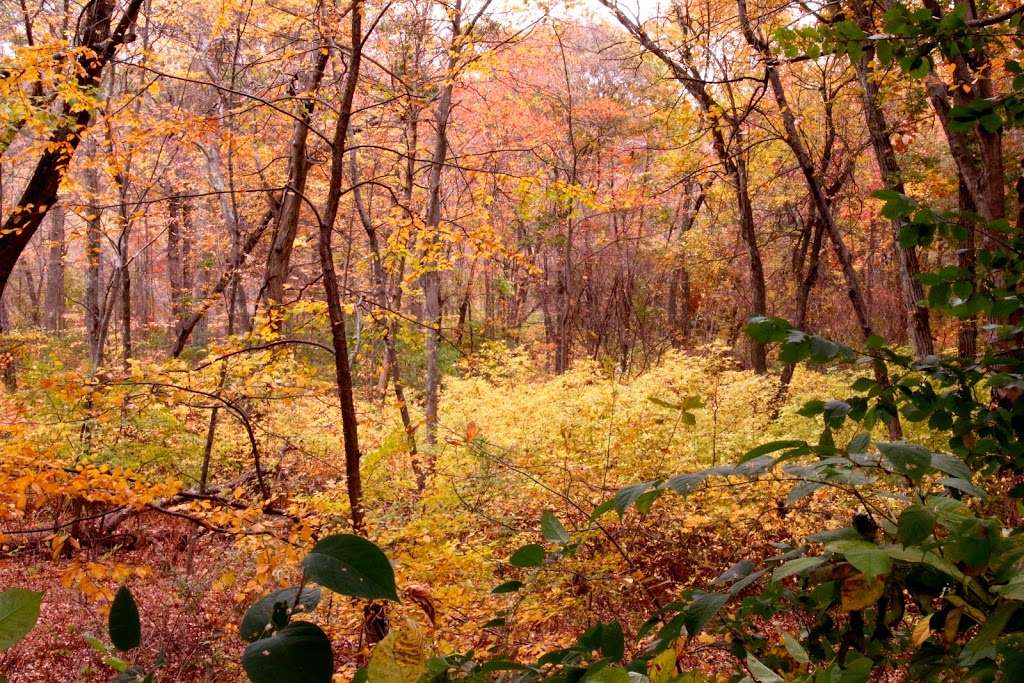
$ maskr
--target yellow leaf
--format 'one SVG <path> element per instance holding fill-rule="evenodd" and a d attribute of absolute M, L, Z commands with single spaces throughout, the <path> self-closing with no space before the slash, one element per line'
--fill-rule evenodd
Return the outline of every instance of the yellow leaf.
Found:
<path fill-rule="evenodd" d="M 415 683 L 426 670 L 426 661 L 423 637 L 415 623 L 407 620 L 405 625 L 392 631 L 374 647 L 367 669 L 369 683 Z"/>
<path fill-rule="evenodd" d="M 884 593 L 885 585 L 884 578 L 876 577 L 869 581 L 864 574 L 859 573 L 851 576 L 844 580 L 841 589 L 841 610 L 847 612 L 860 611 L 874 604 Z"/>
<path fill-rule="evenodd" d="M 912 633 L 912 641 L 915 646 L 919 647 L 928 639 L 931 634 L 930 622 L 931 618 L 930 615 L 922 618 L 914 627 Z"/>

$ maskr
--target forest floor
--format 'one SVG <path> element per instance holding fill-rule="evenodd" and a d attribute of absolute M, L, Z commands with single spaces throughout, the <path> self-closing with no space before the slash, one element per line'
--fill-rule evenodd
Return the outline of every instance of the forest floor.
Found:
<path fill-rule="evenodd" d="M 509 651 L 528 659 L 570 642 L 595 619 L 622 621 L 628 641 L 654 609 L 653 600 L 671 601 L 685 588 L 706 585 L 736 560 L 760 560 L 777 552 L 773 543 L 797 543 L 809 519 L 839 527 L 849 520 L 819 493 L 792 510 L 783 509 L 778 487 L 769 480 L 753 486 L 709 485 L 685 498 L 666 499 L 644 514 L 607 515 L 597 527 L 587 520 L 591 511 L 625 485 L 731 461 L 766 438 L 808 438 L 816 427 L 795 412 L 807 397 L 842 391 L 851 377 L 798 371 L 789 401 L 775 423 L 766 418 L 774 380 L 734 369 L 723 358 L 675 356 L 630 381 L 609 377 L 601 368 L 584 364 L 559 377 L 544 377 L 522 358 L 498 358 L 448 380 L 442 403 L 444 437 L 432 486 L 417 496 L 395 417 L 373 405 L 361 406 L 369 536 L 384 548 L 395 566 L 401 592 L 420 596 L 391 608 L 391 625 L 411 619 L 427 630 L 436 653 Z M 86 635 L 104 636 L 107 607 L 119 582 L 129 584 L 140 606 L 144 636 L 136 662 L 161 663 L 157 681 L 241 681 L 239 622 L 246 606 L 261 595 L 298 580 L 295 544 L 275 542 L 263 520 L 248 521 L 247 533 L 230 539 L 165 514 L 137 514 L 122 530 L 128 546 L 83 543 L 79 549 L 44 539 L 34 545 L 8 545 L 0 558 L 0 586 L 45 591 L 39 624 L 27 640 L 0 655 L 0 673 L 14 683 L 111 680 L 111 670 Z M 316 402 L 287 413 L 264 415 L 267 433 L 283 434 L 295 451 L 272 466 L 275 491 L 287 491 L 287 509 L 322 531 L 347 526 L 344 482 L 330 456 L 338 437 L 334 417 Z M 336 598 L 315 614 L 335 644 L 336 680 L 348 680 L 365 654 L 361 605 Z M 541 541 L 538 519 L 550 509 L 581 539 L 579 553 L 532 573 L 508 565 L 508 556 L 521 544 Z M 698 639 L 679 653 L 680 660 L 714 672 L 727 657 L 726 644 Z M 669 407 L 689 397 L 701 399 L 691 426 Z M 491 589 L 510 578 L 525 582 L 517 596 L 491 595 Z M 507 616 L 507 628 L 487 626 L 497 613 Z M 437 618 L 432 624 L 420 604 L 425 600 Z M 47 521 L 20 519 L 21 529 Z M 201 435 L 201 425 L 185 421 L 181 424 Z M 138 430 L 134 439 L 158 438 Z M 184 452 L 195 452 L 193 435 Z M 244 447 L 235 457 L 245 463 Z"/>

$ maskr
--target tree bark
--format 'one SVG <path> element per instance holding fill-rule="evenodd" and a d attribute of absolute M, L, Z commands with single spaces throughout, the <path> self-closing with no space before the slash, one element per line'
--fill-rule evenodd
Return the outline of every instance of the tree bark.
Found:
<path fill-rule="evenodd" d="M 365 533 L 365 515 L 363 505 L 357 420 L 355 410 L 344 312 L 341 305 L 339 287 L 333 258 L 332 245 L 333 230 L 340 202 L 344 172 L 346 142 L 352 115 L 353 102 L 358 81 L 362 52 L 362 0 L 354 0 L 350 10 L 351 24 L 351 50 L 332 142 L 329 190 L 320 225 L 318 249 L 329 316 L 334 354 L 335 376 L 342 420 L 346 470 L 346 480 L 353 529 L 358 533 Z"/>
<path fill-rule="evenodd" d="M 977 315 L 975 314 L 967 318 L 958 321 L 958 357 L 966 362 L 976 358 L 978 350 L 977 345 Z M 969 274 L 973 283 L 975 279 L 976 250 L 976 229 L 973 221 L 965 217 L 961 222 L 967 236 L 957 254 L 958 267 Z M 958 207 L 963 215 L 964 212 L 974 213 L 976 209 L 965 183 L 961 176 L 958 183 Z"/>
<path fill-rule="evenodd" d="M 181 234 L 181 198 L 175 194 L 169 198 L 167 207 L 168 215 L 166 230 L 166 267 L 168 282 L 172 323 L 175 337 L 180 336 L 183 317 L 182 299 Z"/>
<path fill-rule="evenodd" d="M 428 203 L 425 225 L 428 232 L 421 246 L 425 271 L 419 279 L 424 294 L 423 321 L 427 329 L 425 351 L 426 376 L 424 393 L 425 441 L 432 449 L 437 443 L 439 386 L 440 382 L 439 355 L 442 322 L 439 254 L 442 244 L 440 232 L 441 212 L 441 189 L 442 173 L 448 150 L 447 129 L 451 108 L 453 92 L 453 83 L 458 57 L 461 52 L 461 0 L 455 0 L 451 16 L 451 41 L 445 77 L 439 93 L 435 121 L 435 140 L 431 159 L 428 183 Z"/>
<path fill-rule="evenodd" d="M 905 192 L 902 175 L 890 137 L 890 130 L 881 106 L 879 89 L 870 66 L 874 49 L 869 45 L 859 60 L 852 60 L 859 82 L 865 120 L 877 165 L 884 185 L 902 194 Z M 903 247 L 899 241 L 899 235 L 907 223 L 904 218 L 893 218 L 891 222 L 893 240 L 898 257 L 902 299 L 907 320 L 907 334 L 914 356 L 919 359 L 935 354 L 928 309 L 920 303 L 924 300 L 923 287 L 917 278 L 921 271 L 917 252 L 914 247 Z M 874 33 L 872 20 L 861 0 L 852 0 L 853 10 L 861 29 L 870 34 Z"/>
<path fill-rule="evenodd" d="M 48 238 L 46 283 L 45 292 L 45 328 L 51 332 L 61 332 L 64 327 L 65 295 L 65 268 L 64 264 L 65 248 L 65 211 L 63 206 L 59 204 L 51 208 L 51 220 Z"/>
<path fill-rule="evenodd" d="M 830 201 L 816 173 L 812 160 L 803 143 L 785 92 L 779 71 L 766 41 L 755 33 L 747 15 L 746 0 L 737 0 L 739 22 L 747 42 L 760 54 L 765 66 L 767 78 L 784 124 L 785 140 L 797 161 L 809 190 L 819 220 L 823 222 L 846 281 L 848 295 L 864 339 L 869 340 L 874 334 L 870 319 L 868 306 L 852 262 L 852 258 L 833 215 Z M 874 373 L 879 385 L 889 385 L 888 371 L 883 361 L 877 360 L 873 364 Z M 897 438 L 901 432 L 898 418 L 894 417 L 889 424 L 891 437 Z"/>
<path fill-rule="evenodd" d="M 307 144 L 315 101 L 312 95 L 318 89 L 323 77 L 328 58 L 323 50 L 316 50 L 313 71 L 301 84 L 302 99 L 295 122 L 289 147 L 288 180 L 277 218 L 267 259 L 264 279 L 259 298 L 267 303 L 270 309 L 283 303 L 285 286 L 288 276 L 291 256 L 297 232 L 302 205 L 305 201 L 305 190 L 309 167 L 307 155 Z M 270 323 L 275 324 L 273 314 Z"/>

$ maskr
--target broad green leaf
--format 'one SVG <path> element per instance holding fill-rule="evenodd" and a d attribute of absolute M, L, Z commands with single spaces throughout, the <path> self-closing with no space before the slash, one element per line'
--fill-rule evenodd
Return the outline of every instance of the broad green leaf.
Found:
<path fill-rule="evenodd" d="M 668 683 L 676 677 L 677 668 L 675 647 L 668 647 L 651 660 L 648 666 L 648 676 L 651 683 Z"/>
<path fill-rule="evenodd" d="M 0 651 L 6 650 L 26 636 L 36 624 L 39 616 L 42 593 L 23 589 L 10 589 L 0 593 Z"/>
<path fill-rule="evenodd" d="M 527 544 L 516 550 L 509 559 L 510 564 L 521 568 L 534 567 L 539 567 L 544 563 L 545 553 L 543 546 L 536 544 Z"/>
<path fill-rule="evenodd" d="M 118 650 L 125 651 L 133 649 L 139 645 L 141 640 L 141 625 L 138 609 L 130 590 L 125 586 L 121 586 L 115 597 L 108 616 L 108 631 L 111 642 Z"/>
<path fill-rule="evenodd" d="M 958 479 L 971 480 L 972 473 L 968 466 L 959 458 L 945 454 L 933 453 L 931 456 L 931 464 L 933 468 Z"/>
<path fill-rule="evenodd" d="M 748 653 L 746 657 L 747 668 L 756 683 L 785 683 L 784 679 L 767 666 L 752 654 Z"/>
<path fill-rule="evenodd" d="M 885 589 L 885 581 L 881 577 L 870 579 L 863 574 L 854 574 L 843 580 L 840 591 L 842 611 L 850 612 L 863 610 L 875 604 L 883 596 Z"/>
<path fill-rule="evenodd" d="M 866 683 L 870 679 L 870 675 L 874 664 L 871 660 L 854 652 L 847 660 L 838 679 L 837 683 Z"/>
<path fill-rule="evenodd" d="M 393 630 L 373 648 L 367 668 L 368 683 L 415 683 L 426 670 L 427 661 L 423 636 L 412 622 L 407 622 L 404 626 Z"/>
<path fill-rule="evenodd" d="M 318 542 L 304 559 L 302 565 L 306 578 L 337 593 L 353 597 L 399 601 L 396 588 L 394 571 L 386 556 L 378 546 L 359 536 L 348 534 L 340 534 L 327 537 Z"/>
<path fill-rule="evenodd" d="M 792 658 L 800 664 L 810 664 L 810 658 L 807 652 L 795 638 L 787 631 L 783 630 L 781 634 L 784 646 Z"/>
<path fill-rule="evenodd" d="M 943 485 L 963 492 L 980 499 L 986 498 L 987 494 L 984 490 L 976 486 L 968 480 L 955 477 L 942 478 L 938 483 Z"/>
<path fill-rule="evenodd" d="M 904 441 L 899 442 L 880 442 L 876 445 L 893 466 L 895 471 L 908 477 L 915 483 L 919 483 L 925 474 L 932 469 L 932 454 L 928 449 L 922 446 Z"/>
<path fill-rule="evenodd" d="M 936 517 L 930 510 L 922 505 L 915 504 L 908 507 L 901 514 L 898 522 L 897 535 L 899 542 L 905 546 L 917 545 L 930 536 L 935 527 Z"/>
<path fill-rule="evenodd" d="M 625 644 L 623 632 L 620 623 L 613 621 L 603 625 L 601 640 L 601 651 L 604 656 L 612 661 L 618 661 L 622 659 L 625 653 Z"/>
<path fill-rule="evenodd" d="M 1018 575 L 1008 583 L 1004 585 L 994 587 L 992 590 L 1005 598 L 1020 601 L 1024 601 L 1024 575 Z"/>
<path fill-rule="evenodd" d="M 619 667 L 604 665 L 592 672 L 588 672 L 582 679 L 582 683 L 631 683 L 629 673 L 624 669 Z"/>
<path fill-rule="evenodd" d="M 803 446 L 807 445 L 805 441 L 799 440 L 777 440 L 760 445 L 748 451 L 740 458 L 739 463 L 744 463 L 766 454 L 781 450 Z"/>
<path fill-rule="evenodd" d="M 821 557 L 801 557 L 789 561 L 778 567 L 772 574 L 772 581 L 775 582 L 792 575 L 801 573 L 821 565 L 825 562 L 825 558 Z"/>
<path fill-rule="evenodd" d="M 992 656 L 995 652 L 995 643 L 1011 618 L 1018 608 L 1017 604 L 1008 601 L 998 607 L 990 614 L 973 639 L 968 642 L 961 651 L 958 663 L 963 666 L 970 666 L 983 658 Z"/>
<path fill-rule="evenodd" d="M 570 542 L 570 535 L 563 525 L 551 511 L 543 511 L 541 521 L 542 534 L 547 541 L 563 544 Z"/>
<path fill-rule="evenodd" d="M 248 646 L 243 654 L 242 665 L 252 683 L 330 683 L 333 675 L 333 655 L 330 640 L 318 626 L 308 622 L 298 621 L 290 624 L 270 637 L 255 641 Z"/>
<path fill-rule="evenodd" d="M 762 316 L 754 316 L 749 319 L 745 328 L 746 333 L 756 341 L 761 343 L 778 342 L 784 341 L 792 327 L 789 322 L 779 318 L 769 318 Z"/>
<path fill-rule="evenodd" d="M 828 544 L 827 549 L 842 554 L 851 565 L 866 575 L 869 579 L 886 574 L 891 570 L 892 560 L 888 553 L 882 548 L 865 540 L 838 540 Z"/>
<path fill-rule="evenodd" d="M 699 634 L 708 623 L 728 600 L 728 595 L 715 592 L 696 590 L 693 594 L 692 599 L 685 609 L 683 623 L 686 628 L 688 638 L 692 638 Z"/>
<path fill-rule="evenodd" d="M 260 599 L 247 610 L 240 625 L 240 636 L 245 640 L 251 642 L 267 635 L 276 629 L 273 623 L 275 606 L 280 605 L 289 618 L 294 613 L 309 613 L 318 605 L 321 598 L 321 592 L 319 588 L 303 588 L 297 604 L 295 599 L 299 594 L 299 588 L 293 587 L 276 591 Z"/>

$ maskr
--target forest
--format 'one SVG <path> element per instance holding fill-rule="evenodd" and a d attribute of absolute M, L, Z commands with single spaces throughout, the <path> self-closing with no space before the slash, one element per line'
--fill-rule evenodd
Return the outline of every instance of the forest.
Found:
<path fill-rule="evenodd" d="M 1024 682 L 1024 3 L 1011 0 L 0 0 L 0 683 L 86 682 L 357 683 L 861 683 L 869 681 Z"/>

